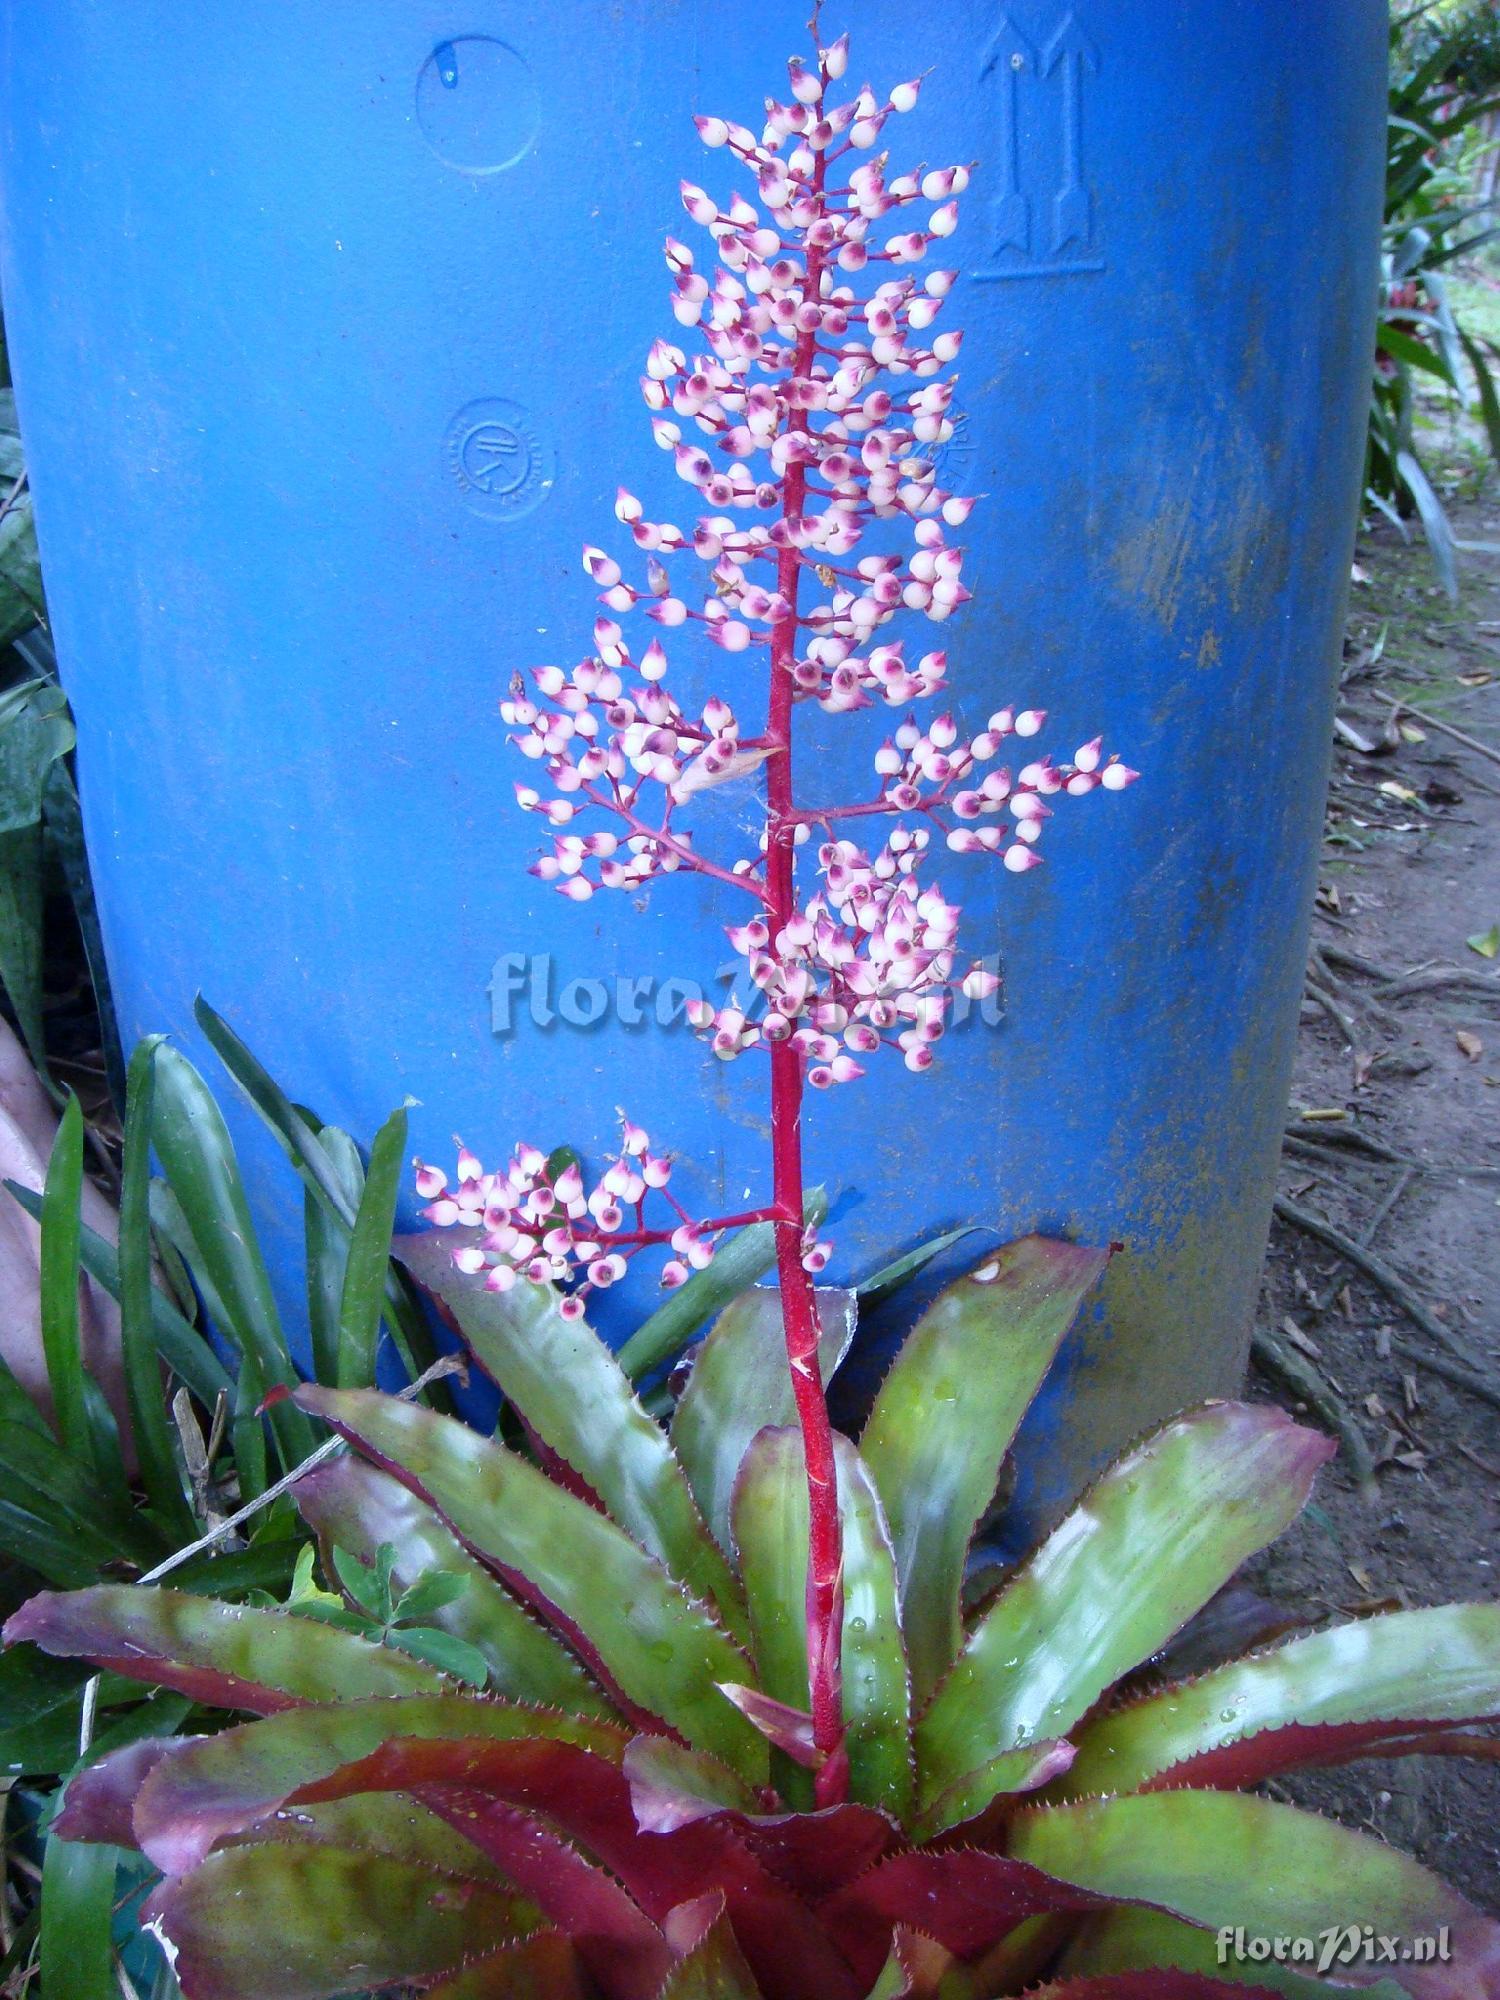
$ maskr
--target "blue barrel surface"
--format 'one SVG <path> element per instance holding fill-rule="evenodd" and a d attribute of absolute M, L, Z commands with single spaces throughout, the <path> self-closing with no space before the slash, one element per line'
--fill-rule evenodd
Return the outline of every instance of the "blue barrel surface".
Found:
<path fill-rule="evenodd" d="M 169 1030 L 197 1054 L 190 1004 L 201 988 L 298 1098 L 364 1135 L 408 1092 L 417 1148 L 445 1160 L 455 1131 L 491 1160 L 519 1137 L 600 1153 L 622 1105 L 684 1159 L 676 1181 L 702 1213 L 768 1190 L 762 1063 L 723 1066 L 655 1017 L 671 978 L 715 989 L 730 909 L 710 885 L 677 879 L 575 908 L 525 873 L 539 824 L 517 812 L 498 699 L 515 670 L 586 654 L 595 604 L 578 556 L 585 540 L 627 553 L 611 507 L 621 481 L 658 517 L 691 523 L 697 503 L 652 444 L 636 384 L 650 340 L 672 334 L 661 238 L 705 239 L 681 215 L 679 177 L 728 193 L 728 159 L 699 150 L 690 113 L 755 120 L 805 38 L 806 0 L 520 4 L 502 0 L 302 0 L 227 8 L 167 0 L 4 0 L 3 295 L 59 655 L 79 726 L 82 799 L 123 1033 Z M 1045 1509 L 1074 1469 L 1160 1413 L 1238 1381 L 1267 1223 L 1315 876 L 1334 675 L 1360 471 L 1383 156 L 1384 0 L 864 1 L 824 20 L 856 35 L 850 82 L 928 75 L 917 111 L 886 129 L 895 164 L 978 162 L 949 257 L 962 273 L 944 321 L 967 333 L 944 484 L 986 497 L 966 529 L 974 603 L 940 630 L 906 619 L 909 638 L 948 647 L 957 711 L 976 728 L 1002 699 L 1045 706 L 1061 754 L 1097 731 L 1145 776 L 1127 795 L 1064 803 L 1030 877 L 948 857 L 975 953 L 1004 954 L 1006 1015 L 954 1029 L 925 1078 L 892 1065 L 810 1103 L 809 1173 L 839 1195 L 837 1278 L 955 1221 L 1064 1232 L 1126 1245 L 1027 1435 L 1023 1495 Z M 300 1209 L 280 1158 L 241 1106 L 234 1129 L 289 1303 L 300 1286 Z M 865 796 L 878 718 L 801 724 L 823 795 Z M 745 687 L 747 663 L 705 647 L 684 688 Z M 708 820 L 732 839 L 746 804 L 719 794 Z"/>

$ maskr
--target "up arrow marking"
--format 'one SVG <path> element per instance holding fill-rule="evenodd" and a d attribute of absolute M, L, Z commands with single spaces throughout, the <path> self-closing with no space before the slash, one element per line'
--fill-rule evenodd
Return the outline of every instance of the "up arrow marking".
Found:
<path fill-rule="evenodd" d="M 995 254 L 1011 246 L 1029 254 L 1031 239 L 1031 204 L 1020 188 L 1018 109 L 1021 75 L 1035 71 L 1036 58 L 1033 44 L 1014 23 L 1007 11 L 1001 13 L 981 69 L 981 80 L 993 71 L 999 71 L 1001 125 L 997 154 L 1000 179 L 998 192 L 992 203 Z"/>
<path fill-rule="evenodd" d="M 1098 53 L 1077 24 L 1073 11 L 1068 12 L 1047 45 L 1042 58 L 1043 73 L 1050 76 L 1062 68 L 1063 94 L 1063 170 L 1061 187 L 1054 201 L 1053 251 L 1061 251 L 1074 242 L 1086 247 L 1093 238 L 1092 199 L 1083 183 L 1081 159 L 1082 84 L 1084 70 L 1098 71 Z"/>

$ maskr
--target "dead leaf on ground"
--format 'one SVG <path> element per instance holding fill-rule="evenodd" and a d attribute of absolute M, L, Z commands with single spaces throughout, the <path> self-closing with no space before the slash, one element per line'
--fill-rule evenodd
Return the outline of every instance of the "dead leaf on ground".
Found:
<path fill-rule="evenodd" d="M 1288 1315 L 1282 1317 L 1281 1326 L 1287 1337 L 1296 1348 L 1313 1359 L 1320 1359 L 1322 1351 L 1316 1342 L 1308 1336 L 1292 1317 Z"/>

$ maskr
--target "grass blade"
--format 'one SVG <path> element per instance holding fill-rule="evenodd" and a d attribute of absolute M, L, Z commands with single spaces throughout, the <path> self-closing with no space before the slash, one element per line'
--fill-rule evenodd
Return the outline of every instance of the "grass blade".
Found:
<path fill-rule="evenodd" d="M 337 1142 L 351 1143 L 338 1127 L 324 1126 L 311 1112 L 293 1102 L 230 1026 L 200 995 L 194 1004 L 195 1019 L 209 1043 L 282 1148 L 314 1200 L 325 1208 L 335 1238 L 355 1225 L 359 1193 L 342 1166 Z M 437 1353 L 423 1308 L 398 1269 L 389 1265 L 385 1276 L 386 1320 L 393 1340 L 412 1380 L 429 1365 Z M 453 1407 L 447 1385 L 436 1383 L 423 1392 L 424 1399 L 447 1410 Z"/>
<path fill-rule="evenodd" d="M 40 1280 L 41 1331 L 58 1434 L 65 1448 L 79 1460 L 93 1456 L 84 1384 L 79 1315 L 81 1199 L 84 1138 L 82 1112 L 76 1096 L 69 1095 L 49 1161 L 41 1209 Z"/>
<path fill-rule="evenodd" d="M 151 1304 L 154 1342 L 164 1362 L 206 1408 L 212 1408 L 219 1393 L 230 1391 L 233 1383 L 202 1333 L 177 1311 L 159 1290 L 153 1287 Z M 122 1292 L 116 1247 L 84 1225 L 80 1231 L 82 1268 L 118 1303 Z M 5 1188 L 34 1220 L 40 1220 L 42 1197 L 14 1181 L 5 1181 Z"/>
<path fill-rule="evenodd" d="M 304 1229 L 306 1278 L 313 1373 L 318 1381 L 334 1387 L 337 1381 L 341 1303 L 349 1252 L 350 1230 L 314 1187 L 304 1184 Z M 363 1191 L 364 1167 L 352 1138 L 337 1127 L 325 1127 L 319 1137 L 356 1204 Z"/>
<path fill-rule="evenodd" d="M 196 1534 L 195 1519 L 186 1501 L 172 1439 L 156 1342 L 153 1305 L 152 1238 L 149 1209 L 150 1137 L 155 1052 L 162 1037 L 144 1037 L 132 1054 L 127 1075 L 118 1254 L 122 1355 L 127 1400 L 141 1481 L 162 1519 L 185 1542 Z"/>
<path fill-rule="evenodd" d="M 1410 449 L 1399 451 L 1396 461 L 1398 471 L 1411 493 L 1421 519 L 1435 568 L 1443 588 L 1450 599 L 1456 601 L 1459 594 L 1454 537 L 1445 511 L 1420 462 Z"/>
<path fill-rule="evenodd" d="M 404 1106 L 395 1110 L 381 1127 L 372 1145 L 367 1176 L 351 1234 L 341 1296 L 336 1386 L 347 1388 L 373 1386 L 380 1326 L 384 1312 L 396 1203 L 399 1195 L 407 1136 L 407 1116 Z"/>
<path fill-rule="evenodd" d="M 190 1244 L 178 1244 L 198 1278 L 208 1280 L 223 1312 L 221 1328 L 236 1341 L 243 1359 L 251 1359 L 263 1393 L 273 1385 L 291 1386 L 297 1379 L 254 1228 L 236 1157 L 223 1117 L 202 1078 L 181 1053 L 167 1044 L 155 1052 L 151 1129 L 156 1151 L 190 1233 Z M 271 1411 L 270 1422 L 287 1469 L 309 1454 L 316 1441 L 312 1427 L 299 1412 L 283 1403 Z"/>
<path fill-rule="evenodd" d="M 47 1840 L 43 1864 L 39 1948 L 40 1984 L 48 2000 L 107 2000 L 116 1992 L 111 1934 L 112 1913 L 119 1851 L 115 1847 L 62 1840 L 54 1834 Z"/>

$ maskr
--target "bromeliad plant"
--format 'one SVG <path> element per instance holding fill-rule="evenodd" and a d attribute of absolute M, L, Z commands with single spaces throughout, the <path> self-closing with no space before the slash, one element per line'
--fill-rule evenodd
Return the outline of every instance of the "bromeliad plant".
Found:
<path fill-rule="evenodd" d="M 488 1294 L 431 1244 L 412 1250 L 534 1439 L 534 1460 L 437 1413 L 369 1391 L 301 1387 L 293 1401 L 353 1446 L 303 1478 L 298 1501 L 359 1607 L 423 1590 L 423 1618 L 488 1664 L 484 1693 L 370 1639 L 295 1614 L 122 1585 L 40 1596 L 12 1619 L 7 1635 L 255 1717 L 217 1735 L 135 1743 L 75 1778 L 58 1829 L 71 1839 L 137 1846 L 165 1876 L 146 1911 L 190 2000 L 283 2000 L 416 1984 L 439 2000 L 978 2000 L 1045 1987 L 1060 2000 L 1189 2000 L 1262 1988 L 1255 1963 L 1218 1965 L 1218 1935 L 1313 1937 L 1340 1926 L 1339 1974 L 1381 1995 L 1456 2000 L 1500 1993 L 1500 1928 L 1382 1842 L 1241 1789 L 1301 1764 L 1447 1750 L 1494 1754 L 1474 1725 L 1500 1711 L 1500 1606 L 1397 1612 L 1305 1636 L 1173 1684 L 1137 1672 L 1301 1506 L 1331 1443 L 1273 1410 L 1223 1402 L 1184 1414 L 1125 1456 L 984 1603 L 964 1603 L 965 1552 L 1014 1432 L 1106 1253 L 1031 1237 L 991 1256 L 940 1295 L 901 1348 L 858 1441 L 834 1438 L 843 1536 L 841 1802 L 818 1808 L 806 1638 L 808 1492 L 775 1291 L 750 1290 L 723 1312 L 699 1349 L 667 1434 L 644 1412 L 616 1358 L 542 1286 Z M 820 1289 L 820 1370 L 831 1375 L 853 1334 L 853 1296 Z M 1433 1937 L 1445 1956 L 1385 1971 L 1362 1926 L 1382 1937 Z M 1281 1966 L 1277 1992 L 1327 1993 L 1310 1970 Z"/>
<path fill-rule="evenodd" d="M 148 1912 L 190 2000 L 274 2000 L 414 1985 L 449 2000 L 979 2000 L 1035 1988 L 1081 2000 L 1184 2000 L 1237 1989 L 1214 1932 L 1315 1935 L 1332 1923 L 1441 1938 L 1447 1954 L 1381 1985 L 1378 1962 L 1344 1969 L 1371 1990 L 1445 2000 L 1500 1991 L 1500 1931 L 1422 1869 L 1371 1840 L 1237 1789 L 1298 1763 L 1494 1744 L 1474 1729 L 1500 1711 L 1500 1608 L 1398 1614 L 1303 1638 L 1180 1685 L 1123 1684 L 1297 1513 L 1329 1444 L 1275 1412 L 1222 1402 L 1182 1415 L 1130 1453 L 988 1598 L 965 1600 L 966 1557 L 1018 1425 L 1108 1253 L 1032 1237 L 990 1256 L 941 1295 L 903 1345 L 856 1443 L 831 1428 L 826 1387 L 854 1336 L 855 1298 L 814 1283 L 827 1255 L 801 1165 L 803 1090 L 848 1085 L 887 1047 L 926 1069 L 956 986 L 987 982 L 957 962 L 958 910 L 921 875 L 932 839 L 1027 870 L 1054 798 L 1126 786 L 1134 775 L 1090 742 L 1068 763 L 997 767 L 1004 741 L 1037 734 L 1040 712 L 1002 708 L 977 735 L 908 712 L 941 692 L 945 660 L 877 637 L 901 606 L 942 620 L 964 600 L 960 552 L 946 541 L 970 504 L 941 490 L 929 452 L 948 436 L 954 334 L 928 335 L 953 277 L 912 273 L 953 226 L 965 168 L 894 176 L 878 141 L 919 87 L 829 99 L 848 58 L 843 40 L 798 61 L 762 133 L 706 117 L 699 133 L 752 169 L 758 201 L 683 191 L 718 246 L 713 280 L 670 242 L 678 322 L 704 327 L 705 355 L 656 345 L 644 384 L 657 438 L 712 509 L 689 534 L 622 492 L 617 511 L 648 558 L 641 590 L 598 548 L 585 559 L 606 600 L 590 659 L 512 691 L 506 716 L 552 785 L 520 794 L 556 831 L 538 871 L 573 898 L 695 871 L 751 902 L 730 934 L 760 1005 L 699 1012 L 716 1056 L 764 1053 L 771 1090 L 771 1198 L 745 1214 L 694 1219 L 674 1204 L 668 1160 L 627 1120 L 620 1154 L 592 1190 L 574 1159 L 521 1146 L 504 1170 L 418 1168 L 435 1233 L 405 1248 L 510 1406 L 504 1443 L 369 1388 L 302 1385 L 279 1408 L 330 1426 L 350 1447 L 303 1476 L 297 1501 L 323 1543 L 325 1592 L 304 1575 L 282 1609 L 124 1586 L 42 1594 L 10 1620 L 8 1635 L 256 1717 L 203 1739 L 135 1742 L 74 1779 L 59 1826 L 68 1838 L 138 1847 L 164 1874 Z M 750 735 L 721 695 L 691 715 L 668 690 L 661 640 L 634 654 L 617 619 L 636 609 L 767 664 L 766 721 Z M 794 721 L 811 706 L 846 714 L 881 702 L 900 712 L 865 800 L 806 804 L 793 786 Z M 650 1249 L 668 1250 L 663 1314 L 616 1358 L 585 1324 L 587 1300 Z M 753 775 L 765 788 L 760 851 L 713 860 L 681 819 L 696 792 Z M 727 1297 L 663 1429 L 632 1384 L 715 1285 Z M 770 1237 L 779 1287 L 741 1292 L 725 1276 Z M 673 592 L 661 557 L 690 551 L 710 572 L 701 603 Z M 886 236 L 881 218 L 922 201 L 923 226 Z M 890 823 L 875 852 L 845 836 L 864 818 Z M 1276 1991 L 1326 1990 L 1281 1968 Z"/>

